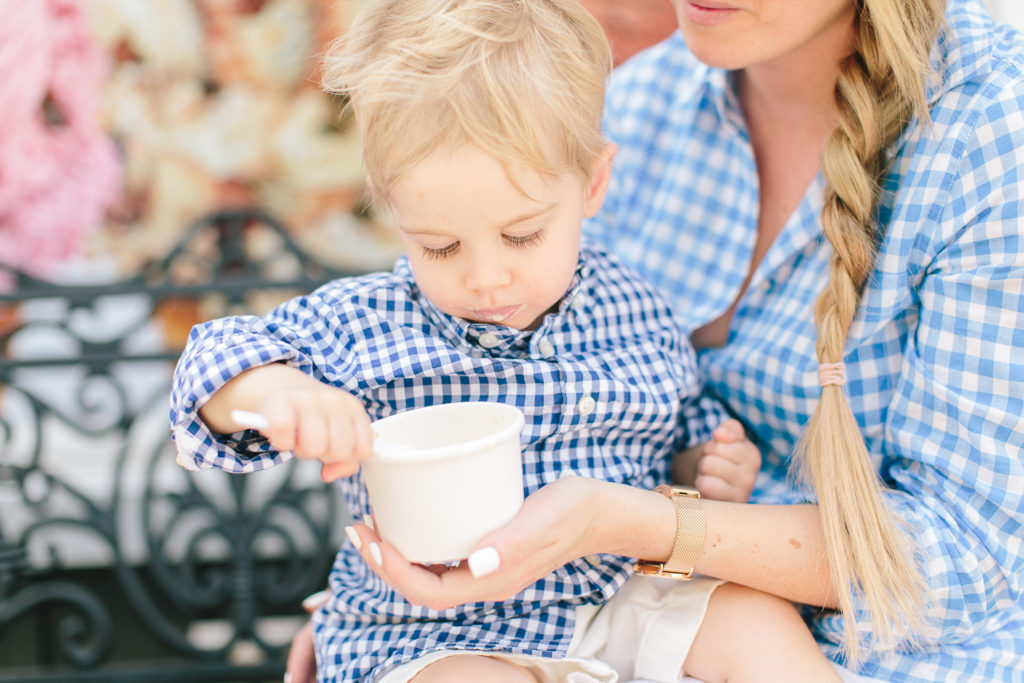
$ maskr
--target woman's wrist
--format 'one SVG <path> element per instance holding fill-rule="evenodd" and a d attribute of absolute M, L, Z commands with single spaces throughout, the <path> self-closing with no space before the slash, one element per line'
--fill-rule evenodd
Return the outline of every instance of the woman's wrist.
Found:
<path fill-rule="evenodd" d="M 595 481 L 596 487 L 594 509 L 599 517 L 593 521 L 593 532 L 591 541 L 598 547 L 592 548 L 590 552 L 602 552 L 663 562 L 671 555 L 676 535 L 676 519 L 675 508 L 670 500 L 660 493 L 631 486 Z"/>

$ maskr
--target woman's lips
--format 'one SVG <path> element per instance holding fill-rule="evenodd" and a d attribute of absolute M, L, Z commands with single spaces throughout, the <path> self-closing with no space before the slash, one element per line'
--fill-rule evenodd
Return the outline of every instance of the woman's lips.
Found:
<path fill-rule="evenodd" d="M 471 308 L 469 309 L 476 318 L 492 323 L 499 323 L 510 318 L 521 309 L 523 304 L 516 304 L 518 305 L 505 306 L 490 308 Z"/>
<path fill-rule="evenodd" d="M 728 20 L 739 9 L 709 0 L 702 0 L 695 2 L 686 0 L 683 4 L 683 11 L 687 20 L 695 24 L 703 26 L 713 26 Z"/>

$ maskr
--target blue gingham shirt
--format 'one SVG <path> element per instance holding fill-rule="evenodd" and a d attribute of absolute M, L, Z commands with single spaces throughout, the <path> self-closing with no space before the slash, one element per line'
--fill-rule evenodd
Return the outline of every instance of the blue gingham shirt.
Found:
<path fill-rule="evenodd" d="M 423 406 L 460 401 L 501 401 L 519 406 L 527 416 L 522 438 L 526 495 L 568 473 L 649 488 L 667 479 L 668 456 L 675 447 L 706 440 L 724 415 L 716 403 L 701 395 L 695 355 L 671 310 L 646 283 L 601 252 L 584 246 L 572 286 L 558 307 L 534 332 L 464 321 L 437 310 L 417 289 L 404 256 L 392 272 L 335 281 L 266 315 L 226 318 L 196 326 L 175 372 L 171 401 L 171 420 L 180 463 L 188 467 L 214 467 L 233 472 L 254 471 L 282 461 L 290 454 L 274 452 L 255 431 L 226 435 L 211 434 L 196 411 L 224 383 L 248 368 L 283 361 L 360 398 L 372 420 Z M 320 681 L 371 679 L 423 653 L 441 648 L 491 650 L 554 657 L 564 655 L 573 631 L 576 606 L 608 600 L 631 573 L 629 560 L 612 555 L 592 556 L 569 563 L 505 602 L 471 604 L 440 613 L 410 605 L 374 574 L 349 543 L 340 550 L 330 577 L 331 601 L 313 617 Z M 355 519 L 371 511 L 360 474 L 339 482 Z"/>
<path fill-rule="evenodd" d="M 949 29 L 932 54 L 939 79 L 929 88 L 932 128 L 913 122 L 891 150 L 892 170 L 885 182 L 877 219 L 885 235 L 845 350 L 848 395 L 877 469 L 888 486 L 887 504 L 913 529 L 930 589 L 931 636 L 939 643 L 919 653 L 874 653 L 861 673 L 897 681 L 1024 681 L 1024 259 L 1024 39 L 1007 26 L 994 26 L 978 0 L 949 0 L 947 15 Z M 670 298 L 683 325 L 690 331 L 722 314 L 737 297 L 751 261 L 758 223 L 759 197 L 754 155 L 728 74 L 698 62 L 677 34 L 620 66 L 608 92 L 607 135 L 619 145 L 607 201 L 600 215 L 586 227 Z M 807 500 L 788 478 L 791 452 L 819 397 L 812 304 L 827 280 L 831 250 L 820 226 L 823 182 L 819 174 L 759 266 L 734 315 L 725 347 L 702 350 L 698 357 L 710 391 L 743 420 L 762 447 L 764 464 L 753 499 L 766 504 Z M 842 617 L 830 613 L 813 618 L 812 627 L 828 652 L 841 662 Z"/>

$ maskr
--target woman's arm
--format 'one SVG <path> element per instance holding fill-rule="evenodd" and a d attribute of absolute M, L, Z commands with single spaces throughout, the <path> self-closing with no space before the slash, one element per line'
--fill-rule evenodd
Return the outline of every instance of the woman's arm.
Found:
<path fill-rule="evenodd" d="M 529 497 L 520 513 L 512 522 L 483 540 L 477 548 L 494 547 L 501 561 L 497 570 L 476 579 L 465 566 L 439 573 L 408 563 L 394 547 L 382 542 L 369 526 L 356 525 L 363 557 L 381 576 L 411 602 L 439 610 L 469 602 L 507 599 L 570 560 L 596 553 L 610 553 L 659 561 L 669 558 L 676 535 L 676 519 L 673 504 L 660 493 L 578 477 L 566 477 L 547 485 Z M 705 501 L 707 524 L 706 542 L 696 568 L 699 572 L 730 580 L 801 602 L 831 607 L 833 600 L 823 553 L 823 540 L 815 506 L 762 506 Z M 383 564 L 375 562 L 377 550 Z"/>
<path fill-rule="evenodd" d="M 835 597 L 825 556 L 823 530 L 816 505 L 758 505 L 705 501 L 704 505 L 707 522 L 707 532 L 704 549 L 696 567 L 699 572 L 748 586 L 797 602 L 835 609 Z"/>

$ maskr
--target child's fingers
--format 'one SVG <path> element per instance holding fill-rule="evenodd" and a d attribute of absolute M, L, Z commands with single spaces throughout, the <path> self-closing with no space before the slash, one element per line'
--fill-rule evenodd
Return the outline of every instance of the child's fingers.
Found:
<path fill-rule="evenodd" d="M 733 502 L 746 502 L 748 496 L 743 494 L 739 489 L 731 484 L 727 481 L 717 477 L 702 475 L 698 475 L 695 481 L 695 486 L 703 498 L 715 500 Z"/>
<path fill-rule="evenodd" d="M 759 462 L 734 462 L 727 458 L 716 455 L 703 457 L 698 465 L 698 470 L 695 485 L 703 496 L 714 499 L 737 502 L 747 502 L 756 478 Z"/>
<path fill-rule="evenodd" d="M 329 447 L 328 452 L 323 459 L 325 464 L 339 462 L 348 458 L 352 440 L 349 422 L 344 415 L 332 415 L 328 420 Z"/>
<path fill-rule="evenodd" d="M 326 462 L 321 465 L 321 478 L 324 482 L 329 483 L 341 478 L 350 476 L 356 472 L 359 464 L 351 460 L 345 460 L 334 462 Z"/>
<path fill-rule="evenodd" d="M 728 419 L 713 430 L 712 437 L 717 441 L 725 443 L 731 443 L 745 439 L 745 433 L 742 425 L 738 420 L 732 419 Z"/>
<path fill-rule="evenodd" d="M 352 425 L 354 440 L 354 454 L 358 460 L 364 460 L 368 458 L 372 455 L 372 447 L 373 435 L 371 421 L 365 410 L 359 410 L 353 416 Z"/>
<path fill-rule="evenodd" d="M 330 428 L 327 417 L 322 411 L 318 410 L 314 400 L 305 397 L 299 401 L 298 409 L 300 413 L 296 433 L 296 445 L 295 450 L 298 457 L 310 459 L 322 459 L 329 455 L 331 448 Z"/>
<path fill-rule="evenodd" d="M 298 443 L 297 439 L 298 431 L 298 413 L 290 403 L 282 401 L 270 400 L 262 407 L 261 412 L 265 417 L 268 423 L 268 428 L 262 431 L 272 446 L 278 450 L 285 451 L 294 451 Z"/>
<path fill-rule="evenodd" d="M 727 458 L 717 455 L 707 455 L 698 462 L 697 475 L 717 478 L 727 481 L 733 481 L 741 476 L 741 466 L 737 463 Z"/>
<path fill-rule="evenodd" d="M 741 466 L 751 466 L 757 468 L 760 466 L 760 453 L 750 442 L 744 441 L 731 444 L 718 444 L 712 453 L 709 453 L 703 460 L 710 456 Z"/>
<path fill-rule="evenodd" d="M 357 463 L 370 456 L 372 436 L 370 422 L 365 410 L 359 401 L 344 392 L 338 392 L 331 395 L 330 400 L 324 412 L 328 415 L 330 434 L 330 447 L 324 458 L 324 462 L 346 461 Z"/>
<path fill-rule="evenodd" d="M 319 458 L 325 463 L 354 463 L 358 462 L 353 456 L 353 446 L 355 439 L 350 416 L 339 410 L 334 412 L 327 417 L 328 428 L 330 436 L 329 448 Z"/>

